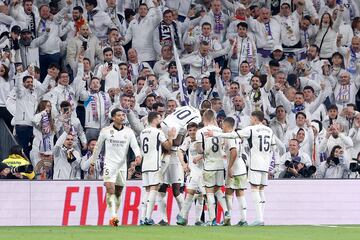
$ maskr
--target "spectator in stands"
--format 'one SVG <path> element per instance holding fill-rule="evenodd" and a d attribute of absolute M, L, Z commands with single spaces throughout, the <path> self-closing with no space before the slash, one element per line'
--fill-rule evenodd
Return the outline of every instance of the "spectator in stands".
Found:
<path fill-rule="evenodd" d="M 344 152 L 341 146 L 337 145 L 332 148 L 330 155 L 326 161 L 322 162 L 318 168 L 316 175 L 317 178 L 347 178 L 348 176 L 348 160 L 345 156 L 344 158 Z"/>
<path fill-rule="evenodd" d="M 97 137 L 96 139 L 90 139 L 87 144 L 87 150 L 81 161 L 81 170 L 84 171 L 84 179 L 87 180 L 91 180 L 102 179 L 104 163 L 103 155 L 101 153 L 98 157 L 98 160 L 96 161 L 97 165 L 94 169 L 95 170 L 92 174 L 89 170 L 90 166 L 90 160 L 89 160 L 93 153 L 97 141 Z"/>
<path fill-rule="evenodd" d="M 53 150 L 54 162 L 54 171 L 53 180 L 65 180 L 80 179 L 80 169 L 81 157 L 80 152 L 75 149 L 75 145 L 74 140 L 75 140 L 75 136 L 66 132 L 63 132 L 57 141 Z"/>

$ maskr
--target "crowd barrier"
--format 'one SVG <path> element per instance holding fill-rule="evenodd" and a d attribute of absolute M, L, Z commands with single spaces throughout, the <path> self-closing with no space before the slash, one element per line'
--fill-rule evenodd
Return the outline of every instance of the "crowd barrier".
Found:
<path fill-rule="evenodd" d="M 0 226 L 56 226 L 79 225 L 107 225 L 109 217 L 106 205 L 105 190 L 101 181 L 5 181 L 0 181 Z M 266 192 L 265 223 L 269 225 L 329 224 L 360 224 L 360 180 L 270 180 Z M 140 181 L 129 181 L 123 193 L 119 216 L 120 221 L 122 225 L 137 225 L 139 220 L 141 197 L 142 190 Z M 176 224 L 176 216 L 178 209 L 176 202 L 172 196 L 170 189 L 167 196 L 167 211 L 170 224 Z M 251 197 L 250 188 L 246 192 L 246 197 L 248 204 L 248 222 L 254 221 L 255 213 Z M 236 224 L 239 219 L 239 210 L 236 198 L 234 198 L 232 223 Z M 189 224 L 194 224 L 194 205 L 189 214 Z M 217 219 L 221 222 L 222 214 L 220 206 L 217 210 Z M 159 213 L 155 205 L 154 220 L 159 221 Z"/>

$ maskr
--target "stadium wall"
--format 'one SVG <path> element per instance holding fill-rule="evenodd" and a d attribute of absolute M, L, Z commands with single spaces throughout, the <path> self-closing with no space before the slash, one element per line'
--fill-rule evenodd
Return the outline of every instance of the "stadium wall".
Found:
<path fill-rule="evenodd" d="M 105 189 L 100 181 L 0 181 L 1 192 L 0 197 L 0 226 L 56 226 L 79 225 L 107 225 L 109 217 L 106 208 Z M 274 180 L 270 182 L 266 192 L 266 206 L 265 223 L 269 225 L 327 224 L 360 224 L 360 189 L 358 180 Z M 136 225 L 139 221 L 141 194 L 141 181 L 129 181 L 123 195 L 120 215 L 120 220 L 123 225 Z M 178 212 L 177 205 L 172 196 L 172 192 L 168 191 L 168 216 L 171 224 L 175 224 L 175 219 Z M 250 189 L 246 193 L 248 204 L 248 221 L 254 220 L 255 213 L 251 198 Z M 234 224 L 239 220 L 238 205 L 234 197 L 232 224 Z M 194 224 L 194 207 L 190 212 L 189 223 Z M 159 214 L 156 209 L 153 214 L 155 222 L 159 220 Z M 222 215 L 219 207 L 217 216 L 219 221 Z"/>

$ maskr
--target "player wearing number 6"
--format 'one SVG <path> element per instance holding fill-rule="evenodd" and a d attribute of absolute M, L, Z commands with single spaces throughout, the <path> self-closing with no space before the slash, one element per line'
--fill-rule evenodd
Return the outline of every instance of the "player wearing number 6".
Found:
<path fill-rule="evenodd" d="M 254 111 L 251 115 L 251 125 L 241 130 L 236 130 L 230 133 L 220 133 L 216 131 L 209 131 L 204 135 L 211 137 L 216 137 L 233 139 L 240 138 L 247 139 L 250 147 L 250 155 L 248 176 L 251 186 L 253 199 L 255 206 L 257 219 L 250 225 L 255 226 L 260 226 L 264 225 L 264 221 L 263 217 L 264 213 L 265 200 L 264 187 L 267 186 L 268 176 L 268 171 L 272 157 L 272 151 L 275 146 L 275 141 L 273 131 L 268 127 L 263 125 L 264 115 L 262 111 Z"/>
<path fill-rule="evenodd" d="M 215 136 L 205 136 L 205 133 L 208 132 L 220 134 L 223 131 L 218 127 L 216 125 L 215 113 L 211 110 L 206 110 L 203 115 L 203 119 L 204 127 L 196 132 L 196 147 L 198 153 L 203 155 L 204 162 L 203 177 L 203 183 L 205 187 L 207 199 L 208 200 L 209 216 L 212 226 L 217 226 L 215 215 L 215 196 L 216 196 L 224 211 L 224 224 L 227 225 L 230 223 L 230 215 L 228 211 L 224 195 L 220 188 L 225 185 L 224 170 L 224 160 L 226 159 L 226 155 L 223 149 L 224 144 L 224 140 L 219 138 Z"/>
<path fill-rule="evenodd" d="M 159 129 L 161 121 L 161 115 L 157 112 L 150 112 L 148 115 L 148 120 L 149 126 L 143 130 L 140 134 L 140 140 L 143 159 L 142 166 L 142 176 L 143 186 L 146 191 L 142 201 L 142 209 L 141 216 L 146 218 L 140 220 L 140 224 L 151 225 L 155 224 L 151 218 L 159 186 L 162 182 L 161 163 L 162 148 L 163 146 L 166 150 L 170 150 L 172 145 L 172 140 L 175 135 L 175 129 L 171 129 L 168 133 L 168 140 L 165 135 L 161 129 Z"/>

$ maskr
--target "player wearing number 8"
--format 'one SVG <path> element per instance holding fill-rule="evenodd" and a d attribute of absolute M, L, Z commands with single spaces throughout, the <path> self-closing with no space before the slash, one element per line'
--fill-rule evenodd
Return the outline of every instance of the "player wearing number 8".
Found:
<path fill-rule="evenodd" d="M 224 173 L 224 162 L 226 155 L 223 149 L 224 140 L 217 137 L 208 137 L 204 134 L 209 131 L 214 132 L 219 134 L 223 131 L 218 127 L 216 125 L 215 113 L 211 110 L 206 110 L 203 115 L 203 119 L 204 127 L 197 132 L 196 137 L 196 146 L 198 154 L 203 154 L 204 163 L 203 178 L 203 182 L 205 187 L 208 203 L 209 213 L 209 217 L 212 225 L 217 225 L 215 217 L 215 196 L 216 196 L 224 211 L 224 223 L 229 225 L 230 219 L 230 215 L 228 211 L 224 195 L 220 188 L 225 184 Z"/>
<path fill-rule="evenodd" d="M 268 127 L 263 125 L 264 115 L 262 111 L 254 111 L 251 115 L 251 125 L 241 130 L 236 130 L 230 133 L 221 133 L 213 131 L 209 131 L 204 135 L 232 139 L 238 138 L 247 139 L 250 147 L 250 155 L 248 176 L 252 191 L 253 198 L 256 209 L 256 213 L 257 217 L 256 221 L 252 224 L 253 226 L 264 225 L 264 221 L 263 217 L 264 213 L 265 199 L 264 188 L 267 184 L 268 175 L 268 171 L 272 157 L 272 152 L 275 145 L 275 140 L 273 136 L 273 131 Z"/>

